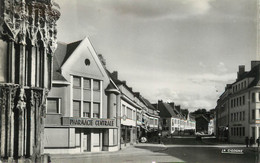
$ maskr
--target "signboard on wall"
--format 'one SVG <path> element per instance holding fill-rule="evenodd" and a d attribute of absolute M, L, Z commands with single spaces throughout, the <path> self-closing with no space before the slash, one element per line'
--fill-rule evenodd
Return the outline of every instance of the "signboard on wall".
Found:
<path fill-rule="evenodd" d="M 116 128 L 116 123 L 115 119 L 103 119 L 89 118 L 85 118 L 67 117 L 62 117 L 62 124 L 63 126 L 67 126 L 83 128 Z"/>

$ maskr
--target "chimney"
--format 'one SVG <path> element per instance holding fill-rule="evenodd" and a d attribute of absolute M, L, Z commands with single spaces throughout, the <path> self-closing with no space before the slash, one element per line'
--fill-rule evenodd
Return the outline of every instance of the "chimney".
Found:
<path fill-rule="evenodd" d="M 260 61 L 251 61 L 251 69 L 255 68 L 254 67 L 259 65 L 260 63 Z"/>
<path fill-rule="evenodd" d="M 245 65 L 240 65 L 239 67 L 239 71 L 237 73 L 237 77 L 238 79 L 244 74 L 245 70 Z"/>
<path fill-rule="evenodd" d="M 116 79 L 118 79 L 118 72 L 117 71 L 113 71 L 112 73 L 112 77 Z"/>
<path fill-rule="evenodd" d="M 99 59 L 104 66 L 106 66 L 106 61 L 102 54 L 98 54 Z"/>
<path fill-rule="evenodd" d="M 139 97 L 140 96 L 140 92 L 136 92 L 133 94 L 137 97 Z"/>

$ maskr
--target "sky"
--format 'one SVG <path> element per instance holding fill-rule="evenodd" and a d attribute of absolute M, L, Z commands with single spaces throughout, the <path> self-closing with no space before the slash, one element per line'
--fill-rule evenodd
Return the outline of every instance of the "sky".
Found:
<path fill-rule="evenodd" d="M 88 36 L 98 54 L 102 54 L 106 61 L 108 70 L 113 71 L 118 71 L 120 80 L 126 80 L 128 86 L 133 87 L 133 91 L 139 92 L 152 103 L 162 100 L 166 102 L 174 102 L 183 108 L 187 108 L 192 111 L 199 108 L 203 108 L 210 109 L 215 108 L 217 100 L 224 90 L 226 85 L 235 81 L 239 65 L 246 65 L 246 70 L 250 70 L 250 64 L 251 60 L 256 60 L 257 54 L 257 20 L 257 0 L 104 0 L 55 0 L 61 7 L 61 16 L 57 23 L 58 35 L 58 40 L 67 43 L 78 41 Z"/>

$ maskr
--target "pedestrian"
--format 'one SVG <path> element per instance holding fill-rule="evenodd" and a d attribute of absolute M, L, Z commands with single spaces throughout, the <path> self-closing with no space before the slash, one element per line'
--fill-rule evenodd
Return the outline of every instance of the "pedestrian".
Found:
<path fill-rule="evenodd" d="M 254 140 L 252 136 L 250 139 L 250 146 L 251 148 L 254 143 Z"/>
<path fill-rule="evenodd" d="M 246 143 L 246 147 L 248 147 L 249 142 L 249 138 L 247 137 L 246 136 L 245 143 Z"/>
<path fill-rule="evenodd" d="M 158 136 L 158 143 L 161 144 L 161 133 L 159 131 Z"/>

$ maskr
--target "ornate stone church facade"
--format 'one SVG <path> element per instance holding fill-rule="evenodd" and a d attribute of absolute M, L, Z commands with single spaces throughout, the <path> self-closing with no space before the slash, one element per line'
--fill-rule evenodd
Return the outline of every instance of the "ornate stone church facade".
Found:
<path fill-rule="evenodd" d="M 59 6 L 51 0 L 0 0 L 0 131 L 0 162 L 11 162 L 14 160 L 19 160 L 19 162 L 43 162 L 47 159 L 42 155 L 43 151 L 43 134 L 46 109 L 45 104 L 47 95 L 51 87 L 53 63 L 52 58 L 57 45 L 56 42 L 56 21 L 60 18 Z"/>

